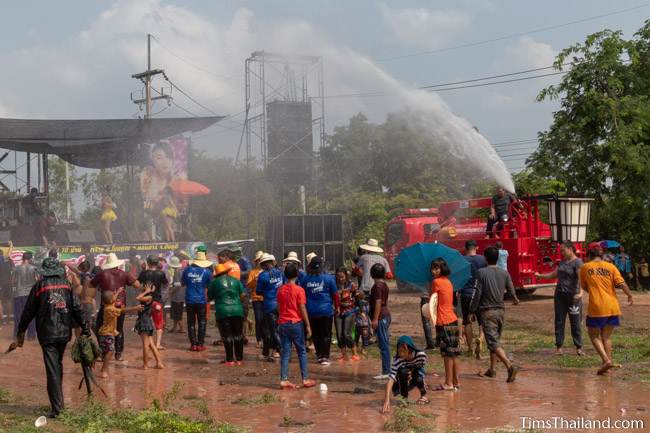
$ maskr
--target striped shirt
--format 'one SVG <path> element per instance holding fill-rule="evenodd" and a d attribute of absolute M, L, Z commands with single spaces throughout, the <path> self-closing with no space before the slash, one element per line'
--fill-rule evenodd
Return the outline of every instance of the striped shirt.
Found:
<path fill-rule="evenodd" d="M 421 370 L 421 374 L 424 374 L 424 368 L 426 364 L 427 356 L 424 351 L 419 351 L 421 352 L 417 352 L 412 360 L 408 361 L 397 356 L 394 357 L 389 375 L 389 378 L 396 382 L 397 378 L 397 374 L 400 369 L 405 368 L 409 370 Z"/>

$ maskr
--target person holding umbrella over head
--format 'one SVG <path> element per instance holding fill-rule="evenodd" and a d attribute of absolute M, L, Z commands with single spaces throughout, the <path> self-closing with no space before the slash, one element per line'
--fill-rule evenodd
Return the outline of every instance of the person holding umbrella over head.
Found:
<path fill-rule="evenodd" d="M 73 324 L 78 324 L 82 330 L 82 335 L 90 336 L 89 324 L 85 320 L 78 297 L 73 296 L 72 289 L 70 283 L 65 277 L 65 270 L 56 259 L 48 257 L 44 259 L 39 270 L 42 279 L 34 284 L 28 297 L 18 328 L 18 333 L 15 341 L 10 349 L 23 346 L 26 331 L 30 322 L 35 319 L 38 339 L 42 349 L 47 379 L 47 389 L 51 407 L 48 417 L 56 418 L 64 408 L 64 402 L 62 385 L 63 373 L 63 357 L 67 344 L 71 340 Z"/>

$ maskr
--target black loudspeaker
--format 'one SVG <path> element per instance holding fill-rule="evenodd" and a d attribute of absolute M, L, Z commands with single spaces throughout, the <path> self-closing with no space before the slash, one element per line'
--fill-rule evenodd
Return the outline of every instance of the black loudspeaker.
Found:
<path fill-rule="evenodd" d="M 96 243 L 95 235 L 93 230 L 66 230 L 68 242 L 75 244 L 81 243 L 82 244 L 92 244 Z"/>
<path fill-rule="evenodd" d="M 275 101 L 267 103 L 267 129 L 268 133 L 267 146 L 267 164 L 268 172 L 273 180 L 282 182 L 286 184 L 301 185 L 308 183 L 313 175 L 313 147 L 311 102 Z"/>
<path fill-rule="evenodd" d="M 8 244 L 11 239 L 11 232 L 8 230 L 4 230 L 6 231 L 0 231 L 0 244 Z"/>

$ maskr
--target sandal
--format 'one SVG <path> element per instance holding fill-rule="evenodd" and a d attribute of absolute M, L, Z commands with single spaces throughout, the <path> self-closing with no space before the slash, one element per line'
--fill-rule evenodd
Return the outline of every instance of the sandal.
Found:
<path fill-rule="evenodd" d="M 436 391 L 455 391 L 455 389 L 452 385 L 452 387 L 447 387 L 442 384 L 438 384 L 434 389 Z"/>
<path fill-rule="evenodd" d="M 496 373 L 494 370 L 488 369 L 483 373 L 479 372 L 478 375 L 480 377 L 485 377 L 492 378 L 496 377 Z"/>
<path fill-rule="evenodd" d="M 308 379 L 304 381 L 303 382 L 303 387 L 306 388 L 311 388 L 316 386 L 316 381 L 312 379 Z"/>
<path fill-rule="evenodd" d="M 424 396 L 421 396 L 416 402 L 416 404 L 421 405 L 425 405 L 430 403 L 429 399 Z"/>
<path fill-rule="evenodd" d="M 288 383 L 282 384 L 280 385 L 282 390 L 296 390 L 300 387 L 290 382 L 286 382 Z"/>

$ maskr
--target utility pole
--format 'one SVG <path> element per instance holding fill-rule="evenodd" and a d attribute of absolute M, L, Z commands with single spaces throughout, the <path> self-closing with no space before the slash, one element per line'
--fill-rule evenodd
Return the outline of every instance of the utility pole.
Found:
<path fill-rule="evenodd" d="M 169 105 L 172 99 L 170 95 L 166 95 L 162 89 L 157 97 L 152 97 L 151 92 L 152 90 L 151 85 L 153 77 L 160 74 L 164 74 L 164 70 L 160 69 L 151 69 L 151 34 L 147 34 L 147 71 L 134 74 L 131 77 L 142 81 L 145 86 L 145 99 L 134 99 L 131 93 L 132 102 L 140 106 L 145 105 L 145 122 L 152 117 L 152 105 L 155 100 L 166 100 Z M 129 162 L 127 165 L 128 189 L 127 193 L 128 197 L 128 206 L 127 213 L 128 225 L 131 229 L 136 227 L 135 215 L 133 211 L 134 207 L 134 198 L 135 196 L 132 185 L 136 184 L 134 164 Z M 152 220 L 151 229 L 152 239 L 155 239 L 155 225 Z M 141 145 L 138 143 L 137 151 L 137 155 L 141 155 Z"/>
<path fill-rule="evenodd" d="M 151 42 L 152 34 L 147 34 L 147 70 L 140 73 L 133 74 L 132 78 L 141 80 L 145 86 L 145 99 L 133 99 L 133 95 L 131 95 L 132 102 L 139 105 L 145 104 L 145 119 L 151 118 L 152 103 L 157 100 L 165 100 L 169 103 L 172 98 L 170 95 L 165 95 L 161 88 L 160 96 L 152 97 L 151 92 L 151 85 L 152 79 L 155 75 L 164 74 L 164 70 L 160 69 L 151 70 Z"/>

